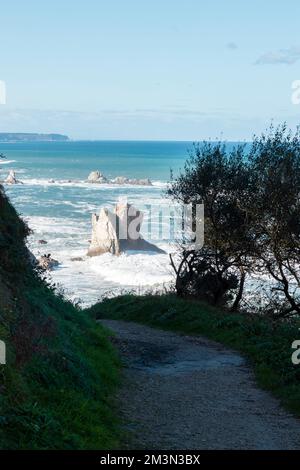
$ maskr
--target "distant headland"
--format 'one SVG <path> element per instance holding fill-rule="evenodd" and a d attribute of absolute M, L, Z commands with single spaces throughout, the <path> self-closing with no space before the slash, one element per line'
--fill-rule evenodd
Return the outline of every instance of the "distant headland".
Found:
<path fill-rule="evenodd" d="M 28 133 L 0 133 L 0 142 L 53 142 L 57 142 L 68 141 L 70 140 L 68 136 L 60 134 L 50 134 Z"/>

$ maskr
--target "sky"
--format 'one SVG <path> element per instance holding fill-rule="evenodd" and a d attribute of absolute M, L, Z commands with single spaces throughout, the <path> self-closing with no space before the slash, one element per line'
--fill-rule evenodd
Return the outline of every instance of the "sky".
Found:
<path fill-rule="evenodd" d="M 272 120 L 276 123 L 286 120 L 290 127 L 300 124 L 300 100 L 292 100 L 292 84 L 300 78 L 300 1 L 259 0 L 142 0 L 111 0 L 59 1 L 11 0 L 1 3 L 0 54 L 0 81 L 5 82 L 7 104 L 0 104 L 0 132 L 55 132 L 67 134 L 74 139 L 166 140 L 196 140 L 222 138 L 229 140 L 247 140 L 267 127 Z"/>

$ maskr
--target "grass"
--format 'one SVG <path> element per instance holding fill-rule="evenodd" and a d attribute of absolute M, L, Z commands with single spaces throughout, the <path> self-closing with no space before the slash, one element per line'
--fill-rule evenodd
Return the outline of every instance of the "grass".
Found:
<path fill-rule="evenodd" d="M 119 444 L 119 425 L 115 408 L 114 397 L 119 375 L 119 360 L 108 338 L 108 332 L 85 313 L 66 301 L 33 269 L 28 260 L 28 253 L 24 243 L 29 231 L 0 189 L 0 339 L 5 341 L 7 349 L 7 365 L 0 365 L 0 449 L 110 449 L 117 448 Z"/>
<path fill-rule="evenodd" d="M 270 390 L 275 396 L 279 398 L 285 407 L 300 417 L 300 366 L 293 365 L 291 361 L 291 355 L 293 351 L 291 347 L 293 341 L 300 338 L 300 322 L 274 322 L 266 318 L 251 315 L 221 311 L 202 303 L 177 298 L 175 295 L 152 296 L 150 295 L 139 297 L 132 295 L 127 295 L 120 297 L 106 300 L 90 308 L 88 312 L 94 318 L 101 318 L 118 319 L 137 322 L 154 327 L 192 335 L 203 335 L 226 345 L 244 354 L 252 362 L 258 383 L 261 387 Z"/>

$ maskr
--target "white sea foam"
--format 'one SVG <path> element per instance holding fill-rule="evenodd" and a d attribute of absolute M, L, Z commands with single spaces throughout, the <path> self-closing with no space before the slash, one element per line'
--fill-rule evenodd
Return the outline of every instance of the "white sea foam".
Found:
<path fill-rule="evenodd" d="M 42 178 L 24 178 L 22 181 L 23 184 L 31 186 L 54 186 L 68 187 L 72 186 L 82 188 L 86 188 L 100 190 L 104 191 L 108 189 L 115 189 L 119 188 L 126 189 L 142 188 L 143 189 L 151 189 L 152 187 L 159 188 L 163 188 L 167 184 L 160 181 L 153 181 L 152 186 L 133 184 L 129 184 L 97 183 L 90 183 L 84 180 L 54 180 Z"/>
<path fill-rule="evenodd" d="M 14 163 L 17 161 L 15 160 L 2 160 L 1 158 L 0 163 L 1 165 L 5 165 L 9 164 Z"/>
<path fill-rule="evenodd" d="M 159 283 L 168 283 L 171 279 L 171 271 L 169 268 L 168 256 L 165 254 L 154 254 L 150 252 L 143 253 L 137 252 L 127 252 L 117 257 L 110 254 L 106 254 L 90 259 L 89 262 L 90 268 L 95 272 L 100 274 L 107 281 L 113 282 L 121 285 L 142 286 L 147 286 Z"/>

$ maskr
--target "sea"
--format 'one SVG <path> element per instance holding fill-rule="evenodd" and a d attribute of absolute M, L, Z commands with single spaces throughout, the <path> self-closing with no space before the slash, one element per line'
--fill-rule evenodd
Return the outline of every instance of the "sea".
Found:
<path fill-rule="evenodd" d="M 88 306 L 105 297 L 127 292 L 145 293 L 152 290 L 167 289 L 172 285 L 174 278 L 169 259 L 169 253 L 176 249 L 167 236 L 159 236 L 154 243 L 166 253 L 140 252 L 127 252 L 117 256 L 106 254 L 91 258 L 87 256 L 92 227 L 91 220 L 93 213 L 99 214 L 101 207 L 112 208 L 118 201 L 132 203 L 138 209 L 145 210 L 145 218 L 141 231 L 145 239 L 153 238 L 149 232 L 149 216 L 145 208 L 166 206 L 170 204 L 165 192 L 172 173 L 175 177 L 182 168 L 193 146 L 192 142 L 92 141 L 69 141 L 67 142 L 48 142 L 0 143 L 0 152 L 6 155 L 6 160 L 0 160 L 0 180 L 5 178 L 10 170 L 15 170 L 17 178 L 24 184 L 5 185 L 7 194 L 21 216 L 26 220 L 32 232 L 28 239 L 28 246 L 37 257 L 49 254 L 60 263 L 49 275 L 49 280 L 70 300 L 82 306 Z M 150 178 L 153 186 L 120 185 L 110 184 L 92 184 L 87 182 L 89 173 L 96 170 L 101 171 L 109 180 L 121 175 L 130 178 Z M 159 223 L 168 224 L 167 216 L 163 221 L 152 211 L 152 232 Z M 39 240 L 44 240 L 48 244 L 41 244 Z"/>

